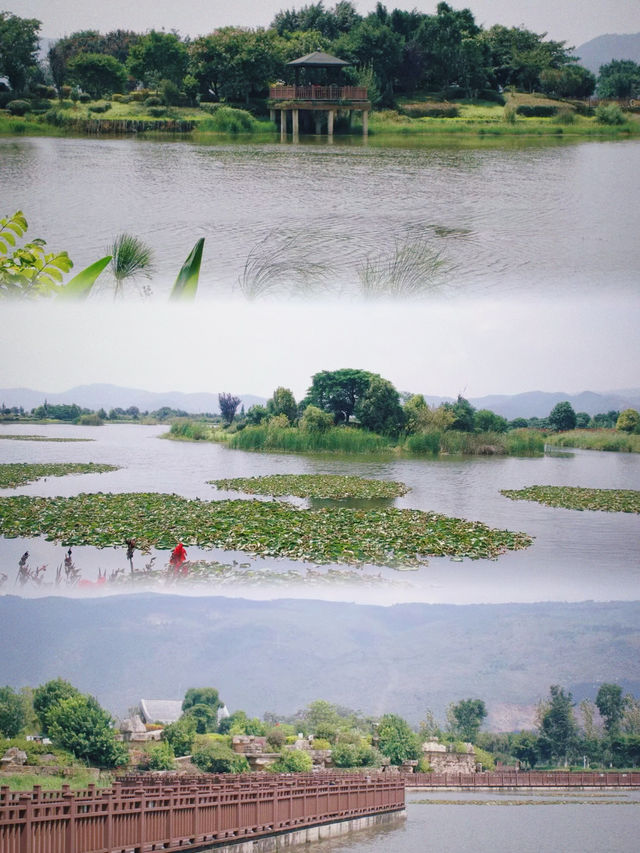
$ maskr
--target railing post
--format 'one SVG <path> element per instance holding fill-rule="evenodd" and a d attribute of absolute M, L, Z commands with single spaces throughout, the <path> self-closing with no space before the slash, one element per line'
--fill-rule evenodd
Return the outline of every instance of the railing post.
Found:
<path fill-rule="evenodd" d="M 63 786 L 63 799 L 68 809 L 65 848 L 65 853 L 76 853 L 77 845 L 77 828 L 76 824 L 77 806 L 76 796 L 69 790 L 69 785 Z"/>
<path fill-rule="evenodd" d="M 104 843 L 107 853 L 111 853 L 113 845 L 113 788 L 103 790 L 102 793 L 103 800 L 106 800 L 107 806 L 107 811 L 105 817 Z"/>
<path fill-rule="evenodd" d="M 20 853 L 32 853 L 33 847 L 33 805 L 31 795 L 26 793 L 19 796 L 19 805 L 25 808 L 25 815 L 20 841 Z"/>

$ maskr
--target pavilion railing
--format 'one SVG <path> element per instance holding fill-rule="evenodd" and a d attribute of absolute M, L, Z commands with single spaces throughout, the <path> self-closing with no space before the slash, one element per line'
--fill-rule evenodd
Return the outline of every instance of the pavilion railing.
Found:
<path fill-rule="evenodd" d="M 270 98 L 274 100 L 296 100 L 319 101 L 367 101 L 367 88 L 358 86 L 318 86 L 314 85 L 298 86 L 277 85 L 270 87 Z"/>

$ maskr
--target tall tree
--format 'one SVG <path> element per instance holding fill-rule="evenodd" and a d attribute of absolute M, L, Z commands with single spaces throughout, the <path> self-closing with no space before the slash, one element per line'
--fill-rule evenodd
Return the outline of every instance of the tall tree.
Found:
<path fill-rule="evenodd" d="M 602 683 L 596 696 L 595 703 L 604 721 L 605 730 L 609 736 L 613 736 L 619 733 L 625 706 L 625 700 L 620 686 L 612 683 Z"/>
<path fill-rule="evenodd" d="M 630 60 L 614 60 L 600 67 L 598 76 L 597 87 L 598 95 L 603 98 L 622 98 L 640 95 L 640 64 Z"/>
<path fill-rule="evenodd" d="M 74 697 L 81 696 L 80 691 L 69 682 L 61 678 L 56 678 L 36 688 L 34 693 L 33 704 L 36 715 L 40 724 L 40 729 L 42 734 L 48 734 L 51 714 L 60 703 L 66 699 Z"/>
<path fill-rule="evenodd" d="M 231 424 L 235 416 L 237 409 L 241 402 L 241 399 L 227 392 L 218 393 L 218 398 L 221 415 L 224 421 L 229 425 Z"/>
<path fill-rule="evenodd" d="M 267 402 L 267 412 L 271 415 L 285 415 L 291 424 L 294 422 L 297 416 L 297 405 L 293 394 L 290 389 L 280 386 L 273 391 L 273 395 Z"/>
<path fill-rule="evenodd" d="M 31 75 L 37 70 L 38 40 L 38 35 L 41 25 L 40 20 L 23 18 L 2 10 L 0 14 L 0 75 L 8 78 L 11 89 L 18 93 L 24 91 Z"/>
<path fill-rule="evenodd" d="M 132 46 L 128 56 L 127 65 L 131 74 L 146 85 L 158 86 L 161 80 L 169 80 L 180 86 L 187 72 L 188 58 L 187 48 L 176 33 L 168 33 L 151 30 Z"/>
<path fill-rule="evenodd" d="M 25 702 L 24 697 L 17 693 L 9 686 L 0 687 L 0 734 L 7 738 L 12 738 L 17 736 L 23 729 L 25 725 L 27 717 Z"/>
<path fill-rule="evenodd" d="M 386 714 L 381 719 L 378 726 L 378 749 L 390 759 L 392 764 L 399 765 L 407 761 L 419 759 L 421 753 L 419 739 L 416 733 L 412 731 L 407 722 L 399 716 L 392 714 Z"/>
<path fill-rule="evenodd" d="M 312 404 L 325 411 L 331 412 L 334 416 L 335 423 L 348 423 L 358 402 L 368 390 L 371 379 L 377 375 L 364 370 L 347 368 L 333 371 L 322 371 L 312 376 L 312 384 L 307 393 L 305 404 Z"/>
<path fill-rule="evenodd" d="M 576 425 L 576 415 L 574 409 L 568 401 L 557 403 L 550 413 L 547 420 L 552 429 L 562 431 L 575 429 Z"/>
<path fill-rule="evenodd" d="M 70 751 L 78 758 L 101 767 L 111 768 L 125 764 L 128 759 L 128 753 L 125 747 L 116 741 L 116 734 L 113 720 L 92 696 L 79 694 L 63 700 L 49 711 L 48 722 L 49 734 L 54 744 Z"/>
<path fill-rule="evenodd" d="M 483 721 L 487 716 L 487 710 L 484 701 L 479 699 L 466 699 L 451 705 L 448 710 L 448 716 L 450 725 L 454 734 L 466 741 L 475 742 L 477 738 L 479 730 Z"/>
<path fill-rule="evenodd" d="M 397 435 L 404 425 L 405 419 L 401 405 L 399 394 L 391 382 L 379 376 L 372 376 L 367 389 L 360 399 L 355 409 L 355 413 L 363 427 L 378 433 L 392 435 Z"/>
<path fill-rule="evenodd" d="M 542 712 L 540 724 L 540 730 L 539 747 L 541 752 L 556 761 L 566 763 L 574 756 L 577 740 L 577 726 L 573 711 L 574 701 L 570 692 L 565 693 L 564 689 L 558 685 L 551 685 L 550 690 L 550 698 Z"/>
<path fill-rule="evenodd" d="M 93 97 L 97 98 L 117 92 L 122 92 L 126 87 L 128 77 L 126 69 L 118 60 L 111 56 L 99 53 L 79 53 L 69 60 L 66 67 L 66 76 L 69 81 L 77 85 Z"/>

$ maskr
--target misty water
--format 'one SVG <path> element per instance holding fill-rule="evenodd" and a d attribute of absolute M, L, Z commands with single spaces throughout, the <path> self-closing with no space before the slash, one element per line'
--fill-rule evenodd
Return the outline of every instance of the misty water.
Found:
<path fill-rule="evenodd" d="M 439 792 L 435 793 L 419 792 L 407 794 L 407 820 L 388 828 L 362 831 L 343 838 L 307 845 L 309 853 L 420 853 L 426 850 L 450 853 L 467 853 L 471 850 L 492 851 L 499 853 L 546 853 L 551 850 L 572 853 L 632 853 L 637 849 L 638 811 L 640 807 L 639 792 L 579 792 L 515 794 L 511 792 L 474 792 L 467 793 Z"/>
<path fill-rule="evenodd" d="M 50 249 L 66 249 L 79 268 L 104 255 L 115 235 L 125 230 L 149 242 L 155 254 L 154 296 L 163 297 L 197 238 L 206 237 L 200 295 L 354 294 L 397 278 L 404 282 L 398 288 L 450 298 L 460 295 L 539 296 L 635 293 L 640 259 L 638 208 L 630 201 L 640 196 L 640 141 L 570 143 L 535 139 L 486 140 L 475 136 L 445 144 L 411 138 L 321 141 L 310 139 L 299 144 L 261 143 L 198 144 L 191 142 L 126 139 L 0 138 L 0 162 L 4 215 L 22 208 L 30 224 L 30 236 L 45 237 Z"/>
<path fill-rule="evenodd" d="M 531 548 L 505 554 L 494 560 L 431 558 L 428 565 L 409 572 L 370 566 L 347 570 L 355 573 L 355 579 L 336 577 L 333 583 L 326 582 L 326 568 L 290 560 L 248 557 L 245 553 L 188 548 L 189 558 L 232 562 L 276 574 L 294 570 L 300 574 L 300 584 L 287 580 L 286 594 L 380 603 L 419 601 L 434 603 L 530 602 L 548 600 L 636 600 L 640 573 L 638 554 L 639 519 L 635 514 L 568 510 L 508 499 L 499 492 L 535 484 L 640 489 L 640 455 L 589 451 L 553 452 L 539 458 L 494 457 L 426 458 L 392 455 L 372 457 L 324 456 L 242 452 L 215 443 L 187 443 L 160 439 L 167 426 L 108 425 L 100 427 L 4 425 L 0 429 L 3 434 L 28 433 L 56 437 L 92 438 L 93 442 L 31 442 L 9 439 L 0 441 L 0 462 L 94 462 L 122 466 L 111 473 L 52 477 L 0 493 L 51 496 L 95 492 L 161 492 L 208 500 L 245 497 L 235 492 L 220 491 L 205 482 L 211 479 L 285 473 L 331 473 L 400 480 L 412 489 L 407 495 L 394 501 L 395 506 L 428 510 L 527 533 L 536 538 Z M 0 569 L 11 576 L 3 591 L 18 591 L 13 582 L 20 554 L 29 549 L 32 566 L 49 565 L 41 592 L 47 592 L 66 549 L 40 538 L 28 540 L 0 539 Z M 127 568 L 124 549 L 73 547 L 74 559 L 86 578 L 94 577 L 99 569 Z M 265 598 L 283 594 L 282 585 L 277 589 L 268 583 L 250 588 L 229 586 L 226 590 Z M 167 562 L 168 552 L 152 552 L 159 567 Z M 136 554 L 135 568 L 142 569 L 149 557 Z M 320 586 L 309 581 L 310 571 L 322 575 Z"/>

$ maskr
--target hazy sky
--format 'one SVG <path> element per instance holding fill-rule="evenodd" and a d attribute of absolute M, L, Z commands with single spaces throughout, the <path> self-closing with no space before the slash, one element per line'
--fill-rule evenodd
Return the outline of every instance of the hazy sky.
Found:
<path fill-rule="evenodd" d="M 307 5 L 310 0 L 233 0 L 191 0 L 181 3 L 170 0 L 111 0 L 104 2 L 81 0 L 5 0 L 2 7 L 22 17 L 35 17 L 43 22 L 41 35 L 52 38 L 83 29 L 97 29 L 103 32 L 118 28 L 140 31 L 156 28 L 175 29 L 184 35 L 201 35 L 223 25 L 267 26 L 277 11 Z M 467 7 L 472 10 L 478 23 L 488 27 L 496 23 L 512 26 L 523 26 L 539 33 L 547 32 L 550 38 L 566 41 L 576 46 L 604 33 L 632 33 L 640 31 L 640 0 L 467 0 L 450 0 L 450 5 L 457 9 Z M 427 13 L 434 13 L 438 0 L 388 0 L 387 8 L 417 9 Z M 354 4 L 362 15 L 375 8 L 374 0 L 358 0 Z M 325 0 L 325 8 L 335 6 L 334 0 Z"/>
<path fill-rule="evenodd" d="M 93 305 L 56 309 L 53 303 L 3 306 L 3 333 L 0 339 L 0 387 L 25 387 L 52 392 L 63 391 L 77 384 L 104 382 L 159 391 L 228 391 L 269 396 L 277 385 L 289 386 L 298 398 L 306 391 L 311 375 L 319 370 L 358 367 L 382 374 L 401 390 L 430 394 L 480 396 L 491 393 L 517 393 L 532 390 L 575 392 L 619 389 L 640 386 L 640 301 L 615 301 L 610 297 L 579 303 L 574 300 L 526 301 L 465 300 L 385 305 L 356 302 L 225 302 L 213 300 L 196 303 L 197 310 L 160 305 Z"/>

